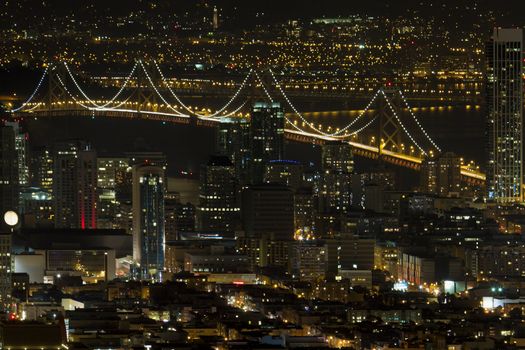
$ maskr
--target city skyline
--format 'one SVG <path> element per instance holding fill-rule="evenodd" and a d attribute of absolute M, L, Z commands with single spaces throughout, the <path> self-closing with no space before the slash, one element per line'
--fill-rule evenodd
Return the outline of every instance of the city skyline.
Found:
<path fill-rule="evenodd" d="M 23 0 L 0 3 L 0 330 L 0 348 L 12 350 L 265 349 L 329 348 L 354 350 L 421 349 L 450 350 L 487 349 L 516 350 L 525 348 L 525 206 L 523 165 L 525 50 L 523 43 L 524 1 L 406 1 L 378 0 L 356 3 L 351 1 L 129 0 L 85 0 L 82 5 L 66 0 Z"/>

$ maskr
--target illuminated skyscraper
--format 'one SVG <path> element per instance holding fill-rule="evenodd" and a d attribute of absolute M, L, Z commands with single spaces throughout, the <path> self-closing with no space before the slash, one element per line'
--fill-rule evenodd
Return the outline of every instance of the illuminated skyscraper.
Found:
<path fill-rule="evenodd" d="M 116 197 L 116 188 L 121 176 L 127 172 L 129 167 L 129 158 L 99 157 L 97 159 L 97 189 L 98 193 L 97 214 L 97 224 L 98 228 L 118 228 L 120 227 L 116 219 L 118 212 L 119 203 Z"/>
<path fill-rule="evenodd" d="M 522 78 L 523 70 L 523 29 L 507 29 L 495 28 L 491 42 L 487 47 L 486 53 L 487 69 L 487 101 L 488 115 L 487 122 L 488 150 L 487 181 L 488 199 L 502 204 L 522 201 L 523 165 L 523 86 Z"/>
<path fill-rule="evenodd" d="M 0 215 L 9 210 L 18 210 L 19 200 L 19 190 L 18 163 L 18 159 L 15 144 L 15 132 L 13 128 L 9 126 L 0 126 Z"/>
<path fill-rule="evenodd" d="M 335 141 L 324 144 L 322 152 L 322 174 L 320 184 L 318 191 L 319 203 L 319 210 L 323 213 L 344 213 L 350 209 L 351 201 L 351 180 L 354 166 L 352 149 L 348 143 L 342 142 Z"/>
<path fill-rule="evenodd" d="M 11 234 L 0 233 L 0 310 L 4 312 L 7 305 L 5 304 L 9 303 L 11 295 L 11 277 L 13 269 L 13 263 L 11 254 L 12 244 Z"/>
<path fill-rule="evenodd" d="M 267 163 L 265 168 L 264 181 L 266 183 L 270 183 L 286 185 L 295 191 L 296 190 L 304 185 L 303 177 L 304 171 L 304 167 L 300 162 L 291 160 L 272 160 Z"/>
<path fill-rule="evenodd" d="M 47 148 L 41 148 L 32 152 L 32 159 L 31 164 L 32 172 L 32 184 L 37 187 L 39 187 L 48 192 L 52 194 L 53 188 L 53 159 L 52 152 Z"/>
<path fill-rule="evenodd" d="M 244 184 L 247 180 L 248 164 L 249 160 L 250 132 L 250 124 L 247 119 L 231 118 L 222 118 L 220 123 L 216 130 L 216 151 L 218 155 L 228 157 L 235 167 L 236 175 L 237 179 Z"/>
<path fill-rule="evenodd" d="M 55 145 L 53 164 L 54 165 L 53 176 L 53 194 L 55 213 L 55 226 L 58 228 L 79 228 L 83 229 L 92 228 L 96 228 L 96 216 L 97 212 L 96 208 L 97 198 L 97 160 L 96 153 L 91 147 L 91 145 L 83 141 L 75 140 L 71 141 L 60 142 Z"/>
<path fill-rule="evenodd" d="M 272 103 L 256 102 L 253 107 L 251 117 L 250 131 L 251 175 L 251 183 L 262 183 L 264 174 L 265 166 L 270 160 L 282 160 L 284 157 L 284 130 L 285 122 L 283 109 L 279 103 Z"/>
<path fill-rule="evenodd" d="M 133 257 L 138 267 L 138 278 L 148 280 L 162 280 L 162 273 L 164 269 L 165 227 L 164 194 L 165 196 L 164 171 L 160 166 L 138 165 L 133 166 L 133 231 Z"/>
<path fill-rule="evenodd" d="M 421 166 L 421 187 L 422 191 L 443 196 L 449 196 L 453 194 L 459 194 L 461 190 L 461 158 L 452 152 L 446 152 L 437 159 L 429 158 L 424 160 Z"/>
<path fill-rule="evenodd" d="M 197 211 L 198 229 L 204 231 L 217 231 L 223 233 L 233 233 L 239 212 L 236 200 L 237 183 L 235 177 L 235 169 L 232 163 L 227 157 L 219 156 L 212 156 L 206 166 L 202 166 L 200 185 L 200 202 Z"/>
<path fill-rule="evenodd" d="M 17 152 L 18 162 L 17 160 L 18 169 L 19 185 L 24 186 L 29 185 L 29 169 L 27 159 L 27 145 L 28 133 L 23 132 L 18 122 L 7 122 L 5 126 L 10 126 L 13 128 L 15 135 L 15 147 Z"/>

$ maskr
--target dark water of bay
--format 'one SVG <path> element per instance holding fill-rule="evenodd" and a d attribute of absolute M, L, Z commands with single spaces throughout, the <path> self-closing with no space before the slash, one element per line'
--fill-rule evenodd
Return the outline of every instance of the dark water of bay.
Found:
<path fill-rule="evenodd" d="M 214 132 L 212 128 L 173 124 L 172 125 L 154 121 L 122 119 L 75 117 L 54 118 L 44 118 L 27 122 L 32 147 L 50 144 L 59 139 L 80 138 L 90 140 L 100 154 L 115 155 L 126 151 L 141 150 L 164 151 L 168 157 L 170 175 L 175 176 L 183 171 L 198 173 L 200 164 L 205 163 L 209 155 L 214 153 Z M 445 151 L 453 151 L 465 157 L 466 160 L 473 160 L 482 165 L 484 157 L 484 117 L 481 109 L 460 107 L 456 107 L 449 109 L 435 109 L 416 112 L 421 124 Z M 319 164 L 320 158 L 320 147 L 309 144 L 287 143 L 287 158 Z M 321 112 L 304 114 L 312 122 L 342 127 L 355 118 L 356 112 Z M 402 115 L 408 128 L 413 132 L 418 129 L 409 115 Z M 367 163 L 357 160 L 357 167 L 362 169 Z"/>

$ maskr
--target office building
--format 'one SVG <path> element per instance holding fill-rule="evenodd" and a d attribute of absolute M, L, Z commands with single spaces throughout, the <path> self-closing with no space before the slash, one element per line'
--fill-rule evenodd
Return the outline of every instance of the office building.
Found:
<path fill-rule="evenodd" d="M 284 185 L 289 187 L 295 191 L 301 187 L 302 187 L 304 183 L 303 178 L 304 171 L 303 166 L 300 162 L 291 160 L 271 160 L 265 165 L 264 183 L 272 183 Z"/>
<path fill-rule="evenodd" d="M 327 261 L 327 252 L 326 247 L 323 242 L 317 241 L 295 241 L 291 248 L 290 272 L 300 278 L 301 280 L 310 281 L 322 280 L 325 276 Z"/>
<path fill-rule="evenodd" d="M 164 222 L 165 218 L 164 205 L 165 186 L 164 179 L 165 175 L 162 167 L 138 164 L 133 166 L 133 248 L 133 258 L 138 268 L 137 273 L 137 277 L 141 279 L 154 280 L 162 280 L 162 273 L 164 269 L 164 255 L 165 235 Z"/>
<path fill-rule="evenodd" d="M 195 230 L 196 222 L 196 208 L 193 204 L 189 203 L 179 203 L 175 210 L 175 217 L 177 228 L 177 232 L 192 232 Z"/>
<path fill-rule="evenodd" d="M 438 161 L 434 158 L 427 158 L 423 160 L 421 165 L 420 180 L 420 190 L 425 193 L 436 194 L 438 185 Z"/>
<path fill-rule="evenodd" d="M 197 224 L 199 231 L 216 231 L 220 233 L 233 233 L 238 218 L 239 210 L 236 201 L 237 182 L 235 176 L 235 169 L 229 158 L 224 156 L 212 156 L 206 165 L 202 167 L 201 172 L 199 200 L 199 205 L 197 208 Z"/>
<path fill-rule="evenodd" d="M 166 192 L 164 199 L 165 221 L 165 241 L 169 242 L 173 241 L 177 239 L 177 209 L 180 204 L 180 197 L 179 193 L 175 192 Z"/>
<path fill-rule="evenodd" d="M 20 192 L 20 213 L 24 227 L 52 227 L 54 224 L 54 220 L 53 201 L 50 193 L 38 187 L 23 187 Z"/>
<path fill-rule="evenodd" d="M 250 124 L 247 119 L 231 118 L 222 118 L 216 130 L 216 151 L 217 155 L 225 156 L 229 158 L 234 165 L 237 179 L 241 183 L 246 183 L 249 169 L 250 153 Z"/>
<path fill-rule="evenodd" d="M 12 238 L 11 234 L 0 234 L 0 310 L 5 311 L 8 303 L 9 303 L 11 295 L 11 289 L 12 285 L 11 280 L 11 273 L 13 272 L 11 250 L 12 252 Z"/>
<path fill-rule="evenodd" d="M 338 237 L 326 240 L 327 254 L 327 271 L 333 274 L 338 272 L 338 270 L 370 270 L 374 269 L 375 248 L 375 239 L 369 239 L 361 238 L 352 234 L 343 234 Z"/>
<path fill-rule="evenodd" d="M 296 190 L 294 194 L 294 226 L 296 231 L 299 230 L 303 233 L 309 234 L 313 234 L 314 228 L 314 221 L 316 212 L 315 207 L 315 200 L 312 188 L 307 187 L 303 187 Z"/>
<path fill-rule="evenodd" d="M 19 186 L 18 161 L 15 138 L 15 131 L 12 127 L 3 125 L 4 126 L 0 126 L 0 212 L 2 216 L 7 211 L 11 210 L 18 211 L 19 203 Z"/>
<path fill-rule="evenodd" d="M 55 215 L 55 226 L 58 228 L 79 228 L 83 229 L 92 228 L 96 228 L 97 220 L 97 168 L 96 153 L 91 147 L 91 145 L 83 141 L 76 140 L 72 141 L 66 141 L 55 144 L 53 164 L 54 165 L 53 176 L 53 192 Z"/>
<path fill-rule="evenodd" d="M 116 197 L 117 185 L 122 182 L 122 178 L 129 168 L 129 159 L 125 158 L 109 157 L 97 157 L 97 191 L 98 195 L 97 212 L 97 224 L 99 228 L 120 228 L 116 220 L 117 215 L 119 212 L 119 203 Z"/>
<path fill-rule="evenodd" d="M 458 195 L 461 191 L 461 158 L 452 152 L 447 152 L 437 158 L 429 158 L 424 160 L 421 167 L 421 191 L 428 193 L 437 194 L 443 196 Z"/>
<path fill-rule="evenodd" d="M 29 184 L 29 169 L 27 156 L 28 152 L 27 153 L 28 146 L 27 142 L 28 138 L 28 134 L 24 132 L 18 122 L 6 122 L 6 126 L 9 126 L 13 128 L 15 136 L 15 147 L 17 154 L 18 177 L 18 181 L 20 186 L 25 186 Z"/>
<path fill-rule="evenodd" d="M 349 210 L 352 202 L 351 187 L 352 174 L 354 166 L 352 149 L 348 143 L 344 142 L 335 141 L 326 143 L 323 147 L 322 154 L 322 173 L 318 189 L 319 211 L 322 213 L 344 213 Z"/>
<path fill-rule="evenodd" d="M 394 172 L 383 169 L 377 169 L 379 170 L 360 174 L 353 174 L 351 186 L 352 192 L 352 207 L 357 208 L 365 208 L 366 197 L 365 192 L 370 192 L 370 187 L 375 187 L 375 191 L 371 191 L 376 194 L 378 190 L 380 192 L 388 190 L 394 190 L 396 186 L 396 177 Z"/>
<path fill-rule="evenodd" d="M 53 188 L 53 173 L 54 169 L 53 162 L 53 155 L 51 151 L 45 147 L 37 149 L 32 152 L 31 171 L 32 177 L 31 181 L 33 186 L 38 187 L 52 194 Z"/>
<path fill-rule="evenodd" d="M 523 197 L 522 189 L 523 179 L 523 75 L 523 29 L 510 29 L 494 28 L 492 40 L 486 49 L 487 77 L 487 138 L 488 155 L 487 174 L 487 196 L 490 201 L 506 204 L 522 201 Z"/>
<path fill-rule="evenodd" d="M 242 217 L 243 227 L 248 237 L 257 237 L 270 236 L 277 240 L 289 240 L 293 239 L 294 227 L 294 198 L 292 190 L 285 186 L 270 184 L 262 184 L 260 185 L 253 185 L 243 190 L 242 197 Z"/>
<path fill-rule="evenodd" d="M 125 157 L 97 157 L 97 187 L 103 189 L 115 189 L 119 180 L 119 176 L 123 173 L 127 172 L 129 167 L 129 159 Z"/>
<path fill-rule="evenodd" d="M 264 175 L 265 165 L 271 160 L 280 160 L 284 158 L 284 128 L 285 124 L 284 113 L 279 103 L 272 103 L 256 102 L 253 107 L 251 116 L 250 131 L 251 177 L 251 182 L 255 184 L 262 183 L 264 179 Z"/>

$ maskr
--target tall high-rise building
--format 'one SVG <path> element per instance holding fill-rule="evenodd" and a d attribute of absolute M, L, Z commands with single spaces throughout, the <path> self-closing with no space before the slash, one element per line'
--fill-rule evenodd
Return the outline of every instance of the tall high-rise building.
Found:
<path fill-rule="evenodd" d="M 162 280 L 162 273 L 164 269 L 165 235 L 165 220 L 164 199 L 166 190 L 164 180 L 165 175 L 162 167 L 138 164 L 133 166 L 133 248 L 133 258 L 138 268 L 138 278 L 148 280 Z"/>
<path fill-rule="evenodd" d="M 11 277 L 13 270 L 13 263 L 11 254 L 12 242 L 11 234 L 0 233 L 0 311 L 6 311 L 9 301 L 10 301 L 12 285 L 11 284 Z"/>
<path fill-rule="evenodd" d="M 271 160 L 266 164 L 264 178 L 264 183 L 273 183 L 285 185 L 289 187 L 294 191 L 298 189 L 304 185 L 303 177 L 304 173 L 304 169 L 302 164 L 300 162 L 291 160 Z"/>
<path fill-rule="evenodd" d="M 421 186 L 422 191 L 430 193 L 437 194 L 444 196 L 448 196 L 452 194 L 459 194 L 461 190 L 461 158 L 452 152 L 446 152 L 436 159 L 432 158 L 424 160 L 421 166 Z"/>
<path fill-rule="evenodd" d="M 272 103 L 256 102 L 253 107 L 251 115 L 250 132 L 251 178 L 251 182 L 255 184 L 262 183 L 264 174 L 265 166 L 269 160 L 280 160 L 284 158 L 284 132 L 285 122 L 283 109 L 279 103 Z"/>
<path fill-rule="evenodd" d="M 53 156 L 51 151 L 47 148 L 43 147 L 32 152 L 31 170 L 32 176 L 32 184 L 52 194 L 53 188 L 53 172 L 54 168 L 53 163 Z"/>
<path fill-rule="evenodd" d="M 248 237 L 254 237 L 259 238 L 265 236 L 269 236 L 276 240 L 292 240 L 294 236 L 294 198 L 293 191 L 286 186 L 271 184 L 263 184 L 259 185 L 253 185 L 243 190 L 242 197 L 242 215 L 243 227 Z"/>
<path fill-rule="evenodd" d="M 300 234 L 312 235 L 314 230 L 314 219 L 316 214 L 315 207 L 315 199 L 313 193 L 312 187 L 303 187 L 296 190 L 294 194 L 294 224 L 296 230 L 300 230 Z"/>
<path fill-rule="evenodd" d="M 438 164 L 437 159 L 433 158 L 427 158 L 423 160 L 421 165 L 420 178 L 420 189 L 422 192 L 436 194 L 438 185 Z"/>
<path fill-rule="evenodd" d="M 15 132 L 13 128 L 9 126 L 2 125 L 0 128 L 0 215 L 10 210 L 18 211 L 19 203 L 19 188 L 18 161 L 15 139 Z"/>
<path fill-rule="evenodd" d="M 55 143 L 53 162 L 53 194 L 55 213 L 55 226 L 58 228 L 79 228 L 83 229 L 92 228 L 96 228 L 97 220 L 97 160 L 96 153 L 89 144 L 84 141 L 77 140 Z"/>
<path fill-rule="evenodd" d="M 123 173 L 127 172 L 129 167 L 129 158 L 113 157 L 97 157 L 97 190 L 98 194 L 97 211 L 97 226 L 100 228 L 121 228 L 115 217 L 119 214 L 119 203 L 116 197 L 116 189 L 121 177 Z"/>
<path fill-rule="evenodd" d="M 250 124 L 246 119 L 232 118 L 222 118 L 221 121 L 216 130 L 216 153 L 219 155 L 228 157 L 235 166 L 236 176 L 240 183 L 246 183 L 249 167 L 250 128 Z"/>
<path fill-rule="evenodd" d="M 370 186 L 375 186 L 379 191 L 392 190 L 396 189 L 396 175 L 393 171 L 382 168 L 370 172 L 352 175 L 352 207 L 357 208 L 365 208 L 365 193 Z M 424 165 L 421 170 L 424 171 Z"/>
<path fill-rule="evenodd" d="M 343 213 L 349 210 L 352 202 L 351 189 L 351 180 L 354 167 L 353 156 L 351 146 L 345 142 L 334 141 L 323 144 L 322 155 L 322 173 L 318 190 L 319 210 L 322 213 Z"/>
<path fill-rule="evenodd" d="M 216 30 L 219 28 L 219 15 L 217 7 L 214 7 L 213 14 L 213 19 L 212 21 L 213 29 Z"/>
<path fill-rule="evenodd" d="M 235 176 L 235 169 L 228 157 L 220 156 L 212 156 L 207 164 L 201 168 L 201 172 L 199 200 L 199 205 L 197 208 L 197 215 L 198 229 L 204 231 L 217 231 L 225 233 L 233 233 L 239 213 L 239 208 L 236 201 L 237 182 Z"/>
<path fill-rule="evenodd" d="M 18 162 L 18 168 L 19 186 L 27 186 L 29 183 L 29 168 L 27 158 L 27 144 L 28 134 L 22 131 L 20 124 L 17 122 L 7 122 L 5 126 L 10 126 L 13 128 L 15 135 L 15 147 L 17 152 Z"/>
<path fill-rule="evenodd" d="M 523 82 L 522 78 L 523 70 L 523 30 L 495 28 L 492 39 L 486 50 L 487 76 L 487 138 L 488 155 L 487 174 L 487 194 L 489 200 L 504 204 L 522 201 L 523 197 L 522 189 L 523 179 Z"/>
<path fill-rule="evenodd" d="M 104 189 L 115 189 L 117 184 L 118 178 L 121 174 L 127 171 L 129 167 L 129 159 L 126 157 L 97 157 L 97 187 Z"/>

